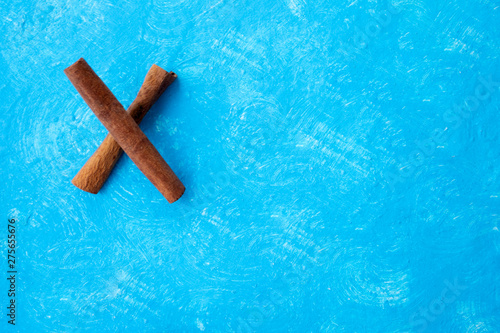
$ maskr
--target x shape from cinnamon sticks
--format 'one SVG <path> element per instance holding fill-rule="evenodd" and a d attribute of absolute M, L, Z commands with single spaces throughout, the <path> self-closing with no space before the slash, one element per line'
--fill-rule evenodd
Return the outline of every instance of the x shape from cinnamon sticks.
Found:
<path fill-rule="evenodd" d="M 107 179 L 118 160 L 122 156 L 123 151 L 111 134 L 108 134 L 99 147 L 75 176 L 72 181 L 75 186 L 83 190 L 94 194 L 98 193 Z M 139 125 L 145 115 L 166 89 L 177 77 L 176 73 L 166 71 L 156 65 L 152 65 L 146 76 L 137 96 L 127 111 Z"/>
<path fill-rule="evenodd" d="M 112 137 L 106 138 L 104 142 L 105 161 L 102 163 L 101 153 L 97 154 L 94 161 L 94 154 L 91 159 L 93 160 L 86 171 L 76 176 L 77 184 L 85 184 L 81 187 L 98 190 L 109 174 L 120 154 L 120 150 L 111 149 L 108 156 L 107 144 L 113 146 L 112 139 L 118 144 L 145 175 L 171 204 L 181 197 L 185 189 L 181 182 L 142 131 L 137 124 L 158 97 L 148 89 L 141 87 L 144 93 L 142 98 L 151 93 L 153 97 L 150 101 L 154 100 L 151 104 L 147 103 L 142 104 L 138 101 L 135 107 L 134 102 L 129 109 L 140 109 L 134 112 L 135 118 L 128 114 L 112 93 L 82 57 L 72 65 L 64 70 L 65 73 L 90 108 L 107 129 Z M 92 177 L 92 168 L 96 168 L 101 179 L 92 186 L 87 187 L 85 178 Z"/>

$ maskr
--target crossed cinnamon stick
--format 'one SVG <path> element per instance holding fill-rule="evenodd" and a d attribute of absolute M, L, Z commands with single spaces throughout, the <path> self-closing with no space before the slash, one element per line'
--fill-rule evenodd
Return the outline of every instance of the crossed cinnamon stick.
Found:
<path fill-rule="evenodd" d="M 89 159 L 72 181 L 74 185 L 87 192 L 97 193 L 105 182 L 122 153 L 122 149 L 171 204 L 181 197 L 185 189 L 182 183 L 149 140 L 140 129 L 138 125 L 151 107 L 166 89 L 177 77 L 176 73 L 166 71 L 155 65 L 151 67 L 135 100 L 129 107 L 127 112 L 107 87 L 82 57 L 72 65 L 64 70 L 67 76 L 90 108 L 109 131 L 108 135 L 97 150 Z"/>

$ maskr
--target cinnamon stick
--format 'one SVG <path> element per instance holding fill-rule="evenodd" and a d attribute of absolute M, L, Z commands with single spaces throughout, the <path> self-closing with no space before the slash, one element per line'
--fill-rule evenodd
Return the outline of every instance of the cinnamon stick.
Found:
<path fill-rule="evenodd" d="M 72 181 L 75 186 L 87 192 L 97 194 L 107 179 L 118 160 L 122 156 L 123 151 L 111 134 L 108 134 L 104 140 L 98 148 L 76 175 Z M 139 124 L 145 115 L 166 89 L 177 77 L 176 73 L 168 72 L 156 65 L 152 65 L 146 76 L 137 96 L 127 110 L 131 117 Z"/>
<path fill-rule="evenodd" d="M 149 140 L 141 130 L 133 118 L 129 115 L 107 87 L 87 63 L 82 57 L 72 65 L 64 70 L 65 73 L 90 108 L 125 152 L 143 173 L 171 204 L 179 199 L 185 191 L 185 187 Z"/>

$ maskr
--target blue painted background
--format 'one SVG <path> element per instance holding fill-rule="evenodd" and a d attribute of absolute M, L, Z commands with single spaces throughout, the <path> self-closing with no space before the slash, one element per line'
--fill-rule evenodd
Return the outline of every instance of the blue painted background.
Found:
<path fill-rule="evenodd" d="M 2 251 L 6 257 L 7 218 L 18 218 L 18 314 L 15 329 L 6 324 L 6 260 L 1 261 L 1 332 L 500 332 L 500 140 L 498 127 L 500 122 L 500 2 L 493 0 L 442 0 L 350 1 L 268 0 L 231 2 L 223 0 L 139 1 L 13 0 L 1 2 L 0 80 Z M 87 60 L 126 108 L 132 101 L 153 62 L 179 75 L 140 126 L 187 187 L 186 194 L 171 206 L 126 156 L 121 159 L 99 195 L 88 194 L 71 185 L 70 181 L 107 133 L 62 72 L 81 56 Z"/>

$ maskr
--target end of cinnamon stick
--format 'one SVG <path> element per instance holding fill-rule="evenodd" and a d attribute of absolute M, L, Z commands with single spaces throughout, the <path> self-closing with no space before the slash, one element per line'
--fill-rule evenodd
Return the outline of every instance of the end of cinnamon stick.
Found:
<path fill-rule="evenodd" d="M 185 188 L 183 184 L 181 184 L 181 186 L 176 193 L 175 197 L 174 197 L 171 199 L 167 199 L 167 201 L 171 204 L 175 202 L 180 199 L 185 192 Z"/>

